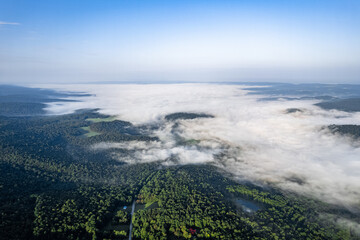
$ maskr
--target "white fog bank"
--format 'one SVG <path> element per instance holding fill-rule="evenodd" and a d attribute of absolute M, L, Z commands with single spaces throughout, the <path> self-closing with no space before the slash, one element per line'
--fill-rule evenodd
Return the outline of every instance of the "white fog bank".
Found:
<path fill-rule="evenodd" d="M 154 135 L 159 137 L 161 141 L 156 143 L 135 142 L 121 143 L 101 143 L 91 147 L 96 150 L 115 148 L 124 148 L 138 151 L 130 158 L 118 159 L 130 163 L 141 162 L 162 161 L 164 165 L 200 163 L 209 163 L 220 167 L 240 178 L 262 183 L 268 183 L 286 189 L 313 196 L 328 202 L 360 207 L 360 144 L 348 138 L 331 134 L 322 127 L 332 124 L 360 124 L 360 114 L 337 111 L 327 111 L 313 105 L 316 100 L 276 101 L 257 101 L 262 96 L 248 95 L 245 86 L 235 85 L 194 84 L 116 85 L 84 85 L 40 86 L 63 91 L 81 91 L 94 94 L 90 97 L 80 97 L 81 102 L 66 102 L 49 104 L 47 111 L 52 114 L 70 113 L 77 109 L 90 108 L 99 108 L 100 113 L 114 115 L 119 119 L 132 122 L 134 124 L 144 124 L 158 122 L 163 122 L 164 126 L 155 131 Z M 163 118 L 167 114 L 177 112 L 198 112 L 210 114 L 216 117 L 209 119 L 181 120 L 175 132 L 184 139 L 192 139 L 199 140 L 196 145 L 177 145 L 174 139 L 172 123 L 166 123 Z M 288 114 L 284 111 L 289 108 L 301 108 L 305 111 Z M 176 161 L 170 159 L 176 155 Z"/>

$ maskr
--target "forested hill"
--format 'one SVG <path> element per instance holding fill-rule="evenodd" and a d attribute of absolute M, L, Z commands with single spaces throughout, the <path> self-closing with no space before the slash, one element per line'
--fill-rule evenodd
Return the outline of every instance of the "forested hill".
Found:
<path fill-rule="evenodd" d="M 46 103 L 68 101 L 73 101 L 64 99 L 73 96 L 88 96 L 88 94 L 82 93 L 60 93 L 55 91 L 44 89 L 34 88 L 30 88 L 18 86 L 8 85 L 0 85 L 0 115 L 7 116 L 25 116 L 44 115 L 45 113 L 44 108 L 46 107 Z"/>
<path fill-rule="evenodd" d="M 351 112 L 356 112 L 360 111 L 360 98 L 349 98 L 347 99 L 339 99 L 331 101 L 327 101 L 319 103 L 315 104 L 325 109 L 334 109 L 342 111 Z"/>
<path fill-rule="evenodd" d="M 178 120 L 185 120 L 201 118 L 211 118 L 215 117 L 209 114 L 201 113 L 195 113 L 177 112 L 179 113 L 174 113 L 166 115 L 165 118 L 167 120 L 173 121 Z"/>
<path fill-rule="evenodd" d="M 336 133 L 347 136 L 351 137 L 356 140 L 360 140 L 360 125 L 330 125 L 328 128 L 334 133 Z"/>

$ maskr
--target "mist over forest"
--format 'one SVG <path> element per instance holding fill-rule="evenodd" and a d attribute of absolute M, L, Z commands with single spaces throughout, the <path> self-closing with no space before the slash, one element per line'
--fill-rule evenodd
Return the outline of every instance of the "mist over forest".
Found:
<path fill-rule="evenodd" d="M 360 215 L 360 132 L 359 85 L 261 83 L 257 84 L 243 83 L 219 84 L 188 83 L 184 84 L 108 84 L 40 85 L 29 87 L 2 85 L 0 93 L 1 166 L 2 220 L 0 235 L 8 239 L 87 239 L 91 238 L 124 239 L 130 237 L 137 239 L 187 239 L 191 238 L 270 239 L 275 236 L 286 239 L 359 239 Z M 15 229 L 21 226 L 26 230 L 22 232 Z"/>
<path fill-rule="evenodd" d="M 326 202 L 337 203 L 350 207 L 358 208 L 360 196 L 360 167 L 358 159 L 360 154 L 359 141 L 346 135 L 335 134 L 326 126 L 333 125 L 355 125 L 359 123 L 360 113 L 336 107 L 339 100 L 345 98 L 353 101 L 353 108 L 359 108 L 355 98 L 360 96 L 359 86 L 325 85 L 303 85 L 281 84 L 277 86 L 267 85 L 250 86 L 244 85 L 193 84 L 143 85 L 73 85 L 57 87 L 63 91 L 84 91 L 92 95 L 76 101 L 48 104 L 46 111 L 50 114 L 64 114 L 87 108 L 97 109 L 100 113 L 115 116 L 120 120 L 128 121 L 137 126 L 155 126 L 151 131 L 152 136 L 157 137 L 159 141 L 149 142 L 133 141 L 125 143 L 104 142 L 91 146 L 94 150 L 111 149 L 128 149 L 139 150 L 132 157 L 118 160 L 130 163 L 139 162 L 160 162 L 164 165 L 183 164 L 209 164 L 217 166 L 233 174 L 236 178 L 253 181 L 259 184 L 269 184 L 318 198 Z M 181 118 L 168 121 L 167 115 L 180 112 L 206 114 L 213 117 L 195 118 L 191 119 Z M 181 144 L 181 141 L 193 140 L 194 144 Z M 334 109 L 328 108 L 329 104 L 335 104 Z"/>

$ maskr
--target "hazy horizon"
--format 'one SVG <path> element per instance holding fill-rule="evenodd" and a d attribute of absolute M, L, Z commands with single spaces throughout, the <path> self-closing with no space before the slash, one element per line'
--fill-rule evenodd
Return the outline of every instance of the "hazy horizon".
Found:
<path fill-rule="evenodd" d="M 231 1 L 119 1 L 59 1 L 13 1 L 3 0 L 0 12 L 0 83 L 13 83 L 18 84 L 41 83 L 128 82 L 134 81 L 156 82 L 241 82 L 245 81 L 286 82 L 359 83 L 360 79 L 360 13 L 360 2 L 351 0 L 339 1 L 332 0 L 308 1 Z"/>

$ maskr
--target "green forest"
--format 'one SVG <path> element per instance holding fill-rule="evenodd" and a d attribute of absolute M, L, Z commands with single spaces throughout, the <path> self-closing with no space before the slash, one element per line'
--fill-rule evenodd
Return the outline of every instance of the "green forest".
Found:
<path fill-rule="evenodd" d="M 358 221 L 358 216 L 345 209 L 270 187 L 263 187 L 247 182 L 236 181 L 230 176 L 214 166 L 204 165 L 182 165 L 165 167 L 158 163 L 127 164 L 113 157 L 110 151 L 95 152 L 90 149 L 90 145 L 101 142 L 158 141 L 156 137 L 150 135 L 145 126 L 135 126 L 128 122 L 113 119 L 109 116 L 98 114 L 94 109 L 61 116 L 20 116 L 1 114 L 0 121 L 0 239 L 129 239 L 130 222 L 133 226 L 131 239 L 310 239 L 359 239 L 350 228 L 341 228 L 321 215 L 343 215 Z M 180 113 L 175 115 L 168 116 L 167 120 L 173 120 L 177 118 L 193 119 L 197 115 Z M 256 210 L 248 211 L 238 202 L 245 201 L 257 206 Z M 90 131 L 98 133 L 91 136 L 85 135 Z M 126 155 L 128 150 L 123 149 L 121 154 Z M 198 117 L 210 117 L 205 114 Z M 33 108 L 38 109 L 37 103 Z"/>

